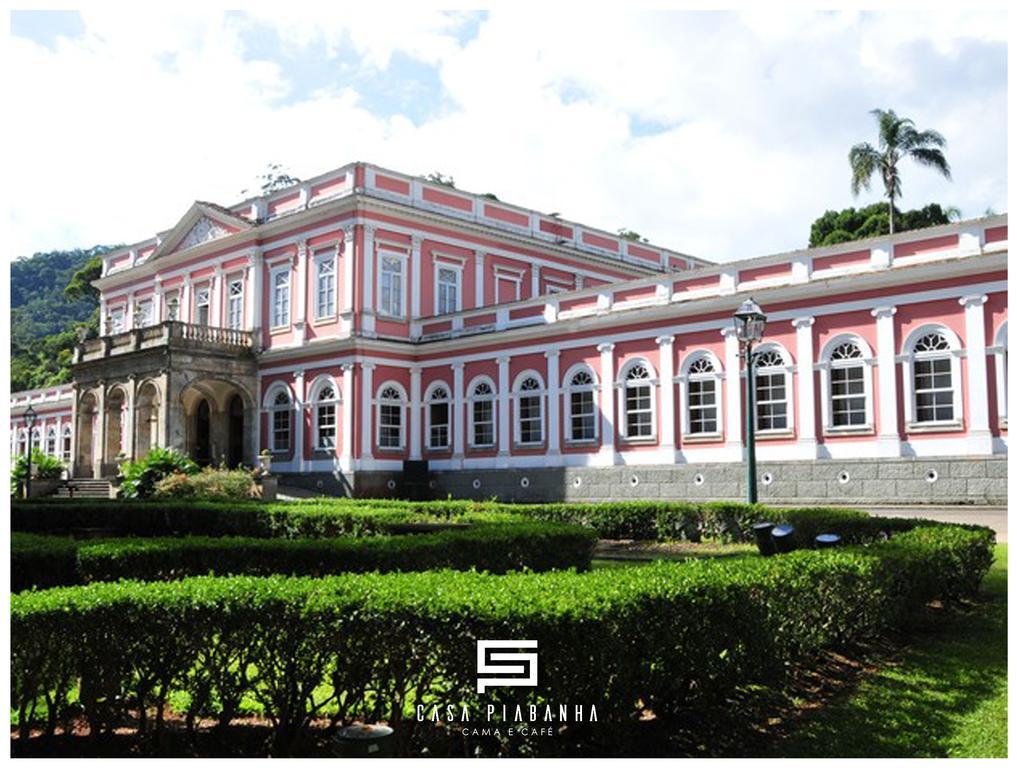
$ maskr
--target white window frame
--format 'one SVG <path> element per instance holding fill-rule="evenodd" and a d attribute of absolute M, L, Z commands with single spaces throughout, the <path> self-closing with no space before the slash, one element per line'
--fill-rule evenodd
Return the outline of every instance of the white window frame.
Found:
<path fill-rule="evenodd" d="M 405 389 L 396 381 L 390 380 L 382 383 L 376 390 L 374 402 L 375 410 L 375 445 L 378 451 L 387 452 L 400 452 L 404 450 L 406 445 L 407 410 L 408 400 Z M 399 408 L 398 446 L 383 446 L 381 441 L 382 425 L 381 415 L 383 406 L 391 406 L 395 402 Z M 398 394 L 398 399 L 382 398 L 382 394 L 391 388 Z"/>
<path fill-rule="evenodd" d="M 1008 421 L 1008 393 L 1007 389 L 1008 383 L 1008 321 L 1004 321 L 1001 325 L 996 334 L 993 352 L 995 356 L 995 371 L 998 426 L 1002 429 L 1007 429 Z"/>
<path fill-rule="evenodd" d="M 425 414 L 425 433 L 427 437 L 425 444 L 428 451 L 446 452 L 452 448 L 453 412 L 453 402 L 452 389 L 444 380 L 436 380 L 430 384 L 426 390 L 423 402 Z M 446 440 L 444 444 L 434 444 L 433 439 L 432 429 L 434 425 L 432 419 L 431 406 L 443 403 L 447 406 L 447 420 L 445 424 Z M 436 399 L 435 396 L 438 390 L 444 390 L 446 397 L 441 399 Z"/>
<path fill-rule="evenodd" d="M 151 326 L 154 317 L 153 310 L 154 307 L 152 298 L 148 298 L 136 302 L 136 313 L 140 318 L 139 328 L 147 327 Z"/>
<path fill-rule="evenodd" d="M 565 432 L 564 441 L 567 445 L 580 446 L 595 444 L 599 440 L 601 415 L 599 405 L 599 379 L 592 367 L 584 363 L 577 363 L 568 369 L 563 380 L 562 394 L 563 398 L 563 406 L 562 411 L 565 416 Z M 592 396 L 593 436 L 589 438 L 573 439 L 573 420 L 576 416 L 572 409 L 572 394 L 589 392 Z M 590 377 L 592 384 L 573 386 L 573 379 L 580 373 L 585 373 Z"/>
<path fill-rule="evenodd" d="M 338 266 L 337 249 L 331 248 L 315 252 L 313 262 L 315 266 L 315 290 L 314 297 L 315 317 L 316 321 L 335 319 L 337 315 L 338 285 Z M 331 302 L 322 311 L 323 278 L 331 278 Z M 331 267 L 331 273 L 322 275 L 322 269 L 325 265 Z"/>
<path fill-rule="evenodd" d="M 270 452 L 278 454 L 288 453 L 293 447 L 295 427 L 294 419 L 295 399 L 292 390 L 283 382 L 277 382 L 270 387 L 266 393 L 263 406 L 268 415 L 268 443 Z M 287 441 L 285 446 L 278 445 L 276 439 L 275 417 L 276 413 L 286 413 L 288 418 Z M 276 402 L 280 394 L 285 395 L 288 402 L 284 405 Z"/>
<path fill-rule="evenodd" d="M 494 272 L 494 282 L 495 304 L 503 304 L 516 302 L 521 300 L 523 275 L 523 271 L 508 270 L 502 267 L 495 267 Z M 499 282 L 503 280 L 510 282 L 514 284 L 515 296 L 509 300 L 501 296 L 501 286 Z"/>
<path fill-rule="evenodd" d="M 289 263 L 270 269 L 270 316 L 271 330 L 284 330 L 290 327 L 292 304 L 292 271 Z M 279 299 L 281 289 L 285 291 L 283 312 L 285 316 L 280 316 Z M 279 277 L 285 277 L 285 286 L 279 286 Z"/>
<path fill-rule="evenodd" d="M 407 303 L 407 290 L 408 264 L 409 258 L 407 254 L 380 248 L 377 255 L 378 263 L 378 270 L 376 291 L 378 312 L 379 316 L 400 320 L 406 319 Z M 398 313 L 393 311 L 393 307 L 384 305 L 384 293 L 383 288 L 386 272 L 386 260 L 394 260 L 399 262 L 399 276 L 400 288 L 398 293 L 399 299 Z M 395 294 L 390 290 L 390 300 Z"/>
<path fill-rule="evenodd" d="M 543 376 L 533 369 L 529 369 L 520 373 L 515 379 L 512 389 L 513 413 L 513 439 L 516 446 L 523 448 L 531 448 L 544 446 L 547 436 L 547 409 L 546 405 L 547 389 Z M 540 431 L 539 439 L 525 442 L 522 439 L 522 422 L 521 399 L 535 397 L 538 401 L 538 415 L 537 419 Z M 538 384 L 539 388 L 525 391 L 521 390 L 522 383 L 532 379 Z"/>
<path fill-rule="evenodd" d="M 963 399 L 963 383 L 960 360 L 963 354 L 963 348 L 957 334 L 947 326 L 937 323 L 921 325 L 909 334 L 904 344 L 901 358 L 905 391 L 904 401 L 905 431 L 909 433 L 917 432 L 958 431 L 963 429 L 964 420 Z M 940 354 L 922 355 L 926 359 L 941 358 L 950 360 L 953 418 L 948 420 L 916 422 L 917 409 L 914 376 L 914 365 L 916 358 L 914 348 L 918 341 L 927 335 L 936 333 L 942 334 L 951 349 Z"/>
<path fill-rule="evenodd" d="M 313 414 L 312 418 L 314 441 L 313 439 L 313 450 L 333 453 L 337 451 L 339 446 L 339 417 L 342 400 L 342 396 L 339 388 L 332 376 L 324 375 L 315 379 L 310 390 L 310 406 Z M 323 444 L 321 438 L 321 410 L 331 406 L 333 415 L 332 434 L 332 446 Z M 333 396 L 331 399 L 322 399 L 322 393 L 331 388 Z"/>
<path fill-rule="evenodd" d="M 489 449 L 497 446 L 498 436 L 498 393 L 496 385 L 490 377 L 484 376 L 478 376 L 471 381 L 467 390 L 468 422 L 469 447 L 477 449 Z M 490 443 L 475 443 L 475 436 L 476 432 L 475 407 L 476 402 L 491 402 L 491 432 L 492 438 Z M 477 396 L 476 389 L 481 384 L 485 384 L 490 388 L 491 394 L 487 395 Z"/>
<path fill-rule="evenodd" d="M 619 392 L 620 430 L 620 438 L 622 442 L 629 444 L 656 443 L 658 432 L 658 392 L 659 380 L 655 369 L 647 358 L 635 357 L 625 362 L 620 369 L 616 383 L 616 387 Z M 628 377 L 632 370 L 638 366 L 644 367 L 648 374 L 648 378 L 644 380 L 650 389 L 650 434 L 629 437 L 628 433 L 629 427 L 629 416 L 627 391 L 630 387 L 643 386 L 643 384 L 629 384 Z"/>
<path fill-rule="evenodd" d="M 437 260 L 434 263 L 434 316 L 452 314 L 462 311 L 463 265 Z M 453 309 L 443 309 L 441 305 L 442 291 L 442 283 L 440 276 L 443 270 L 451 272 L 456 276 L 453 288 L 455 292 L 455 300 Z"/>
<path fill-rule="evenodd" d="M 29 437 L 27 428 L 19 429 L 18 446 L 18 455 L 23 456 L 27 455 L 29 450 Z"/>
<path fill-rule="evenodd" d="M 692 351 L 683 357 L 678 376 L 679 392 L 679 409 L 681 424 L 681 437 L 683 442 L 714 441 L 723 438 L 724 426 L 724 414 L 723 385 L 725 374 L 719 359 L 712 351 L 700 349 Z M 691 417 L 689 384 L 693 381 L 713 380 L 715 385 L 716 431 L 691 433 Z M 691 373 L 692 366 L 699 360 L 707 360 L 713 366 L 713 373 Z"/>
<path fill-rule="evenodd" d="M 212 325 L 211 306 L 211 298 L 212 292 L 211 285 L 207 283 L 200 286 L 195 286 L 194 297 L 195 297 L 192 322 L 196 325 L 200 325 L 208 327 Z M 207 310 L 207 322 L 202 323 L 200 317 L 202 307 Z M 201 299 L 204 294 L 204 301 Z"/>
<path fill-rule="evenodd" d="M 73 437 L 72 427 L 68 424 L 65 424 L 61 434 L 61 452 L 60 454 L 63 461 L 70 461 L 72 453 Z"/>
<path fill-rule="evenodd" d="M 821 370 L 820 385 L 820 393 L 822 405 L 822 425 L 824 434 L 834 435 L 843 434 L 869 434 L 874 432 L 874 394 L 873 373 L 875 362 L 871 348 L 861 336 L 851 333 L 837 334 L 825 344 L 820 356 L 819 366 Z M 861 425 L 849 425 L 835 426 L 833 418 L 832 371 L 835 368 L 859 367 L 863 367 L 863 393 L 865 401 L 865 422 Z M 845 344 L 854 344 L 861 351 L 861 357 L 848 360 L 836 361 L 832 359 L 833 352 Z"/>
<path fill-rule="evenodd" d="M 227 313 L 226 324 L 228 329 L 239 330 L 243 329 L 244 325 L 245 287 L 243 277 L 235 277 L 227 281 Z M 234 292 L 234 286 L 239 286 L 239 291 Z"/>
<path fill-rule="evenodd" d="M 770 352 L 776 352 L 784 363 L 780 366 L 775 366 L 763 368 L 752 367 L 754 379 L 754 408 L 753 416 L 756 435 L 764 438 L 770 436 L 777 437 L 794 435 L 795 423 L 794 376 L 795 368 L 791 355 L 783 346 L 775 342 L 768 342 L 760 345 L 753 350 L 754 357 Z M 757 377 L 761 370 L 764 374 L 779 373 L 784 373 L 786 413 L 786 427 L 763 429 L 759 428 L 759 407 L 760 403 Z"/>
<path fill-rule="evenodd" d="M 58 432 L 55 425 L 50 425 L 47 429 L 46 433 L 45 452 L 47 455 L 55 457 L 58 456 Z"/>
<path fill-rule="evenodd" d="M 169 321 L 180 321 L 180 292 L 178 288 L 164 293 L 165 318 Z"/>
<path fill-rule="evenodd" d="M 113 335 L 121 333 L 126 330 L 126 310 L 123 306 L 108 310 L 109 324 L 108 335 Z"/>

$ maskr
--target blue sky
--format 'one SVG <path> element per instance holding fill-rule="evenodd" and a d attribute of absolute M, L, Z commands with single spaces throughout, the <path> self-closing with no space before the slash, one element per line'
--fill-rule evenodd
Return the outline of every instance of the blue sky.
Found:
<path fill-rule="evenodd" d="M 11 60 L 18 73 L 11 96 L 22 119 L 14 122 L 12 233 L 15 257 L 41 250 L 139 240 L 171 226 L 195 198 L 233 203 L 268 163 L 278 162 L 304 178 L 354 160 L 366 160 L 411 173 L 444 172 L 462 187 L 608 229 L 631 228 L 660 244 L 719 261 L 802 247 L 812 220 L 826 209 L 876 202 L 879 190 L 852 199 L 846 156 L 851 143 L 876 139 L 870 108 L 891 108 L 947 135 L 953 183 L 913 166 L 905 167 L 903 206 L 916 207 L 934 201 L 959 207 L 966 217 L 1007 209 L 1007 103 L 1005 15 L 989 13 L 766 13 L 622 12 L 575 15 L 557 9 L 450 13 L 404 8 L 312 10 L 295 6 L 254 13 L 156 10 L 11 13 Z"/>

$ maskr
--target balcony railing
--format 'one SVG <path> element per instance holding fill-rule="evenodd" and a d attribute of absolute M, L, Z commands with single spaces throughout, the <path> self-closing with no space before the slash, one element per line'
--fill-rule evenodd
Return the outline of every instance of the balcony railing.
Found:
<path fill-rule="evenodd" d="M 178 321 L 167 321 L 154 325 L 146 326 L 97 338 L 84 340 L 77 345 L 74 362 L 83 362 L 165 346 L 180 346 L 224 352 L 241 352 L 253 350 L 255 334 L 250 331 L 191 324 Z"/>

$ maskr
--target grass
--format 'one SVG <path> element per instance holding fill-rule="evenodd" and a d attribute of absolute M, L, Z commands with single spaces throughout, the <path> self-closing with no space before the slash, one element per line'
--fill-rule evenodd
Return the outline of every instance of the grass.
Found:
<path fill-rule="evenodd" d="M 885 666 L 865 679 L 850 695 L 804 717 L 789 737 L 774 745 L 774 755 L 789 757 L 1007 757 L 1007 544 L 996 545 L 996 559 L 985 580 L 981 601 L 967 612 L 946 615 L 929 630 L 916 634 L 897 662 Z"/>

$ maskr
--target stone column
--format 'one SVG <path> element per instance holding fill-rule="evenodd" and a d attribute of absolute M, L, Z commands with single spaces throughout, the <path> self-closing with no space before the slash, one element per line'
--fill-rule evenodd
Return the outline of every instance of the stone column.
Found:
<path fill-rule="evenodd" d="M 353 420 L 354 416 L 353 364 L 347 363 L 341 366 L 342 376 L 342 444 L 340 456 L 340 469 L 345 472 L 351 471 L 353 467 Z"/>
<path fill-rule="evenodd" d="M 660 361 L 660 449 L 670 463 L 674 461 L 675 441 L 675 410 L 674 383 L 675 373 L 673 344 L 674 340 L 673 335 L 664 335 L 655 339 L 659 347 Z"/>
<path fill-rule="evenodd" d="M 370 461 L 373 457 L 373 428 L 372 424 L 373 404 L 373 371 L 377 365 L 364 361 L 361 365 L 361 376 L 362 386 L 359 394 L 361 407 L 361 462 Z"/>
<path fill-rule="evenodd" d="M 898 429 L 898 410 L 897 406 L 898 384 L 894 319 L 896 307 L 890 306 L 876 307 L 871 313 L 876 318 L 877 334 L 878 396 L 877 410 L 879 414 L 879 426 L 876 447 L 877 455 L 885 457 L 900 457 L 900 435 Z"/>
<path fill-rule="evenodd" d="M 410 435 L 409 460 L 420 460 L 422 456 L 422 425 L 421 380 L 422 372 L 419 365 L 414 365 L 410 369 L 409 431 Z"/>
<path fill-rule="evenodd" d="M 551 350 L 544 353 L 547 360 L 547 388 L 548 410 L 548 432 L 547 436 L 548 456 L 555 457 L 560 456 L 560 428 L 561 394 L 559 363 L 560 351 L 556 350 Z"/>
<path fill-rule="evenodd" d="M 506 356 L 497 357 L 498 369 L 498 390 L 497 394 L 498 406 L 498 452 L 496 464 L 499 467 L 507 467 L 509 462 L 510 448 L 510 392 L 509 371 L 510 357 Z"/>
<path fill-rule="evenodd" d="M 421 296 L 422 288 L 421 283 L 422 269 L 421 238 L 415 235 L 411 237 L 411 254 L 410 258 L 411 278 L 409 287 L 410 299 L 410 320 L 417 320 L 421 315 Z"/>
<path fill-rule="evenodd" d="M 803 458 L 816 458 L 817 450 L 816 427 L 816 411 L 813 332 L 814 317 L 803 317 L 791 321 L 796 331 L 799 417 L 797 445 L 803 454 Z"/>
<path fill-rule="evenodd" d="M 965 309 L 965 343 L 967 359 L 969 417 L 968 440 L 970 444 L 969 452 L 984 454 L 992 454 L 992 437 L 989 424 L 989 402 L 984 306 L 988 298 L 984 293 L 962 297 L 959 302 Z"/>
<path fill-rule="evenodd" d="M 740 350 L 735 327 L 729 327 L 721 330 L 725 343 L 725 354 L 724 358 L 726 391 L 726 404 L 725 445 L 731 460 L 741 460 L 743 453 L 742 433 L 743 429 L 742 408 L 742 386 Z"/>
<path fill-rule="evenodd" d="M 299 370 L 294 373 L 294 385 L 295 397 L 294 408 L 296 415 L 296 421 L 294 433 L 294 443 L 293 464 L 300 473 L 306 471 L 304 455 L 305 432 L 304 425 L 306 414 L 305 400 L 306 396 L 304 382 L 304 370 Z"/>
<path fill-rule="evenodd" d="M 617 458 L 615 448 L 615 381 L 613 352 L 615 345 L 611 343 L 604 343 L 597 346 L 600 357 L 600 387 L 601 427 L 601 448 L 599 453 L 598 462 L 607 465 L 615 465 Z"/>
<path fill-rule="evenodd" d="M 451 406 L 453 437 L 453 466 L 461 468 L 465 453 L 465 425 L 466 413 L 464 391 L 464 363 L 453 363 L 451 367 L 453 372 L 453 389 Z"/>
<path fill-rule="evenodd" d="M 96 425 L 92 428 L 92 438 L 94 442 L 97 438 L 97 447 L 92 450 L 93 470 L 93 478 L 102 478 L 102 471 L 105 460 L 107 436 L 106 391 L 106 383 L 103 379 L 97 382 Z M 29 446 L 31 439 L 31 435 L 29 435 Z"/>

